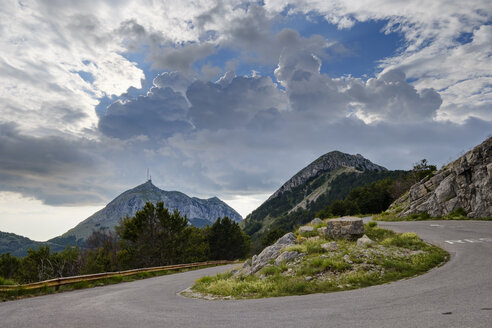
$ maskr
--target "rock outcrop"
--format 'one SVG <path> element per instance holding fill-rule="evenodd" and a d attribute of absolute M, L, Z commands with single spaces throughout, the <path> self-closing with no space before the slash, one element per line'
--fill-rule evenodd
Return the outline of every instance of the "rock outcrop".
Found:
<path fill-rule="evenodd" d="M 290 232 L 286 234 L 282 237 L 274 244 L 265 248 L 260 254 L 253 256 L 251 260 L 246 261 L 243 266 L 242 269 L 235 273 L 237 275 L 245 275 L 245 276 L 253 274 L 257 272 L 270 263 L 271 260 L 276 260 L 281 257 L 280 261 L 284 261 L 291 260 L 300 256 L 303 256 L 296 252 L 284 252 L 284 249 L 288 246 L 293 245 L 297 243 L 297 239 L 294 234 Z"/>
<path fill-rule="evenodd" d="M 359 218 L 346 216 L 341 218 L 326 220 L 327 225 L 325 229 L 322 230 L 327 238 L 336 239 L 350 239 L 354 240 L 360 237 L 364 234 L 364 228 L 362 219 Z"/>
<path fill-rule="evenodd" d="M 432 217 L 438 217 L 445 216 L 459 209 L 470 218 L 492 217 L 492 136 L 481 144 L 469 151 L 464 155 L 437 172 L 434 176 L 425 178 L 411 187 L 409 192 L 394 202 L 387 211 L 400 217 L 404 217 L 414 214 L 426 213 Z"/>
<path fill-rule="evenodd" d="M 361 238 L 357 239 L 357 246 L 359 247 L 371 245 L 375 243 L 374 241 L 370 239 L 367 235 L 364 234 Z"/>

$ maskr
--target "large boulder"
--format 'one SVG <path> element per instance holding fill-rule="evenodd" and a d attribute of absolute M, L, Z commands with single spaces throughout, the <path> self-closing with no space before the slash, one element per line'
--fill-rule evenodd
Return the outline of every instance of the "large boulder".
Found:
<path fill-rule="evenodd" d="M 346 216 L 340 218 L 328 220 L 325 232 L 325 237 L 336 239 L 349 239 L 354 240 L 361 237 L 364 233 L 364 227 L 362 219 L 359 218 Z"/>
<path fill-rule="evenodd" d="M 370 239 L 367 235 L 364 234 L 361 238 L 357 239 L 357 246 L 359 247 L 371 245 L 375 243 L 374 241 Z"/>
<path fill-rule="evenodd" d="M 299 229 L 299 233 L 307 233 L 312 232 L 314 231 L 314 227 L 310 226 L 301 226 Z"/>
<path fill-rule="evenodd" d="M 282 237 L 274 244 L 265 248 L 260 254 L 256 255 L 255 254 L 251 260 L 251 263 L 248 262 L 249 260 L 245 262 L 241 270 L 236 273 L 236 275 L 249 275 L 253 274 L 257 272 L 270 263 L 270 261 L 277 259 L 283 252 L 286 247 L 297 243 L 297 239 L 294 234 L 291 232 L 286 234 Z"/>

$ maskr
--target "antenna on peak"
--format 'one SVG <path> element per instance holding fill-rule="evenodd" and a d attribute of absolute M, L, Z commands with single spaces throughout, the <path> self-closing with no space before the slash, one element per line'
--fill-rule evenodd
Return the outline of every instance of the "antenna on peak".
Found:
<path fill-rule="evenodd" d="M 151 177 L 150 172 L 148 167 L 147 169 L 147 181 L 151 182 Z"/>

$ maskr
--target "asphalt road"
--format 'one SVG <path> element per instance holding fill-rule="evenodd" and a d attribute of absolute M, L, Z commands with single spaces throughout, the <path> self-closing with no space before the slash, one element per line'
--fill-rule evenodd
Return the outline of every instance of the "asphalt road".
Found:
<path fill-rule="evenodd" d="M 186 298 L 176 294 L 188 287 L 200 276 L 224 270 L 228 267 L 218 267 L 120 284 L 8 302 L 0 303 L 0 327 L 166 327 L 368 327 L 460 327 L 492 327 L 492 222 L 462 221 L 427 221 L 414 222 L 384 223 L 380 224 L 399 232 L 410 231 L 418 233 L 421 237 L 447 249 L 453 255 L 448 263 L 419 277 L 352 291 L 322 294 L 253 300 L 210 301 Z"/>

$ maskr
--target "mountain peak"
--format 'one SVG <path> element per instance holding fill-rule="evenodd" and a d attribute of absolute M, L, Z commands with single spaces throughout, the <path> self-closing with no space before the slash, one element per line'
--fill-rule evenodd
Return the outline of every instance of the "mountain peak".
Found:
<path fill-rule="evenodd" d="M 335 150 L 321 156 L 296 174 L 290 179 L 269 198 L 269 200 L 274 198 L 285 191 L 289 191 L 298 186 L 303 184 L 307 181 L 323 173 L 339 169 L 345 167 L 352 167 L 359 171 L 387 171 L 387 169 L 383 167 L 373 163 L 359 154 L 355 155 L 348 154 L 337 150 Z"/>
<path fill-rule="evenodd" d="M 153 184 L 151 179 L 150 179 L 145 182 L 141 184 L 134 188 L 132 189 L 148 190 L 152 189 L 156 189 L 157 187 Z"/>
<path fill-rule="evenodd" d="M 124 192 L 115 198 L 102 209 L 80 223 L 74 228 L 63 234 L 63 237 L 73 236 L 77 239 L 85 239 L 91 234 L 93 230 L 104 229 L 113 229 L 118 223 L 120 218 L 134 216 L 137 211 L 143 208 L 146 202 L 156 203 L 163 201 L 165 207 L 171 211 L 178 210 L 182 215 L 186 215 L 191 223 L 199 226 L 213 223 L 219 217 L 227 216 L 237 222 L 243 221 L 241 215 L 218 198 L 214 197 L 207 199 L 192 198 L 181 192 L 177 191 L 170 191 L 162 190 L 153 184 L 150 179 L 145 182 L 135 187 Z"/>

